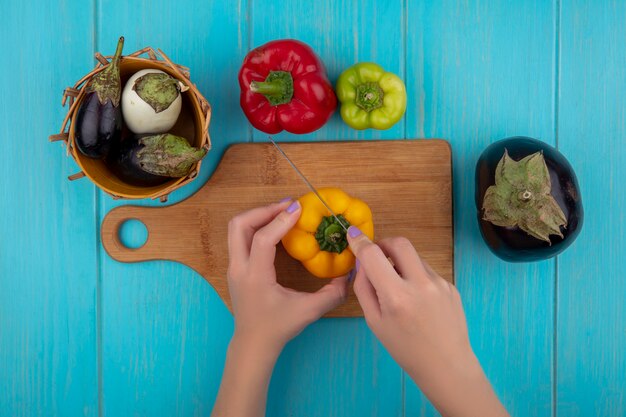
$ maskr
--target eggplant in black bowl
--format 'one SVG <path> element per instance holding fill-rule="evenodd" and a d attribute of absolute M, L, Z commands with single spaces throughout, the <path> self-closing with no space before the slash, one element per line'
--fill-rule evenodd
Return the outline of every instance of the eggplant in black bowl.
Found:
<path fill-rule="evenodd" d="M 113 172 L 122 180 L 132 185 L 149 187 L 162 184 L 171 179 L 185 177 L 190 173 L 194 165 L 206 155 L 207 149 L 192 147 L 185 138 L 166 133 L 162 134 L 152 134 L 137 135 L 125 138 L 119 145 L 114 148 L 108 159 L 109 165 Z"/>
<path fill-rule="evenodd" d="M 487 147 L 477 162 L 476 171 L 476 204 L 481 234 L 492 252 L 505 261 L 514 262 L 524 262 L 544 260 L 557 255 L 567 248 L 576 238 L 581 230 L 584 215 L 580 191 L 575 173 L 566 158 L 555 148 L 536 139 L 525 137 L 512 137 L 494 143 Z"/>

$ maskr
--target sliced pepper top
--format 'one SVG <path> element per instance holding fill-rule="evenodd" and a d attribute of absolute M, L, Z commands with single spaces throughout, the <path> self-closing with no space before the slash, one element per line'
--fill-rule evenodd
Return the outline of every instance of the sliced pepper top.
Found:
<path fill-rule="evenodd" d="M 357 64 L 345 70 L 338 79 L 336 89 L 338 98 L 341 103 L 341 116 L 346 123 L 353 128 L 360 130 L 369 128 L 380 129 L 388 129 L 400 120 L 406 111 L 406 89 L 403 81 L 393 73 L 387 72 L 377 64 L 365 62 Z"/>
<path fill-rule="evenodd" d="M 282 240 L 283 245 L 290 256 L 302 262 L 303 266 L 314 275 L 321 278 L 333 278 L 347 274 L 354 267 L 355 257 L 347 246 L 345 231 L 312 192 L 298 198 L 302 208 L 302 213 L 297 223 Z M 363 201 L 351 197 L 338 188 L 322 188 L 317 190 L 339 219 L 357 227 L 372 240 L 374 229 L 371 210 Z"/>

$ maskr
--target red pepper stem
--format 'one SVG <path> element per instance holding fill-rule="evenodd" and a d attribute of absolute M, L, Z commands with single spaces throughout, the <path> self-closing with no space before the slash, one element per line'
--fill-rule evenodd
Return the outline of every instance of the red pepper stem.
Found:
<path fill-rule="evenodd" d="M 250 90 L 256 93 L 263 94 L 272 106 L 289 103 L 293 96 L 293 79 L 290 73 L 286 71 L 271 71 L 264 81 L 252 81 L 250 84 Z"/>
<path fill-rule="evenodd" d="M 274 82 L 259 82 L 253 81 L 250 85 L 251 91 L 262 94 L 267 95 L 280 95 L 284 93 L 284 86 L 282 82 L 272 81 Z"/>

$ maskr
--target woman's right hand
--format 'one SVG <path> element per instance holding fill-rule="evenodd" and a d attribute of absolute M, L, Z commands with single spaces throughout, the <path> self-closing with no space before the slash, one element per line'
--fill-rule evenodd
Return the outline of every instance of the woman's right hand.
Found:
<path fill-rule="evenodd" d="M 444 416 L 509 416 L 493 392 L 471 348 L 460 295 L 454 286 L 442 278 L 421 259 L 410 242 L 404 238 L 385 239 L 376 244 L 371 241 L 355 227 L 350 227 L 348 237 L 350 248 L 358 259 L 354 287 L 355 293 L 363 309 L 367 324 L 392 356 L 409 375 Z"/>

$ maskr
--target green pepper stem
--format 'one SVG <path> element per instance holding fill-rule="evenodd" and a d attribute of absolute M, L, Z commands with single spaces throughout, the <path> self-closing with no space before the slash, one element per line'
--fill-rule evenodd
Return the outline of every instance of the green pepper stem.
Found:
<path fill-rule="evenodd" d="M 355 104 L 363 110 L 369 112 L 378 108 L 382 107 L 383 103 L 384 92 L 377 82 L 367 82 L 358 85 L 356 88 Z"/>

